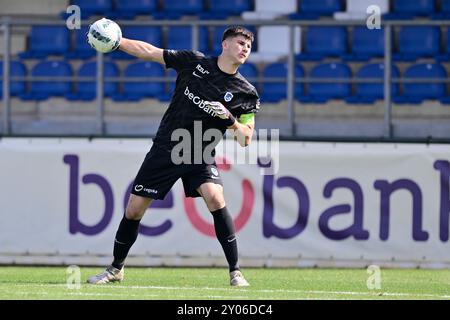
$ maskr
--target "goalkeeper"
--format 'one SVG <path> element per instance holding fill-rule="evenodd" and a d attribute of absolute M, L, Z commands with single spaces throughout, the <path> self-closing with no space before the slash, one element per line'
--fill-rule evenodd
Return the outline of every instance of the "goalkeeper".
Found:
<path fill-rule="evenodd" d="M 233 220 L 228 211 L 224 197 L 223 184 L 214 161 L 206 161 L 203 156 L 203 152 L 210 141 L 194 142 L 194 136 L 202 136 L 209 128 L 218 131 L 221 139 L 227 129 L 231 129 L 240 145 L 244 147 L 250 144 L 254 129 L 254 115 L 259 109 L 259 97 L 256 90 L 238 71 L 239 66 L 245 63 L 251 52 L 254 35 L 247 29 L 236 25 L 225 30 L 222 37 L 222 53 L 217 57 L 206 57 L 200 52 L 184 50 L 164 50 L 145 42 L 123 38 L 120 42 L 119 49 L 140 59 L 157 62 L 177 71 L 176 87 L 169 106 L 162 119 L 151 149 L 147 154 L 136 176 L 129 201 L 117 231 L 114 244 L 112 264 L 103 272 L 88 279 L 88 283 L 99 284 L 123 280 L 125 259 L 138 234 L 139 223 L 150 204 L 156 199 L 163 199 L 177 180 L 181 177 L 186 197 L 202 197 L 213 217 L 216 235 L 222 247 L 229 266 L 231 286 L 249 286 L 241 272 L 238 261 L 238 249 Z M 189 148 L 183 150 L 181 156 L 185 160 L 181 164 L 174 160 L 174 147 L 180 142 L 172 140 L 172 133 L 178 129 L 188 130 L 190 134 Z M 201 129 L 201 135 L 193 132 Z M 210 155 L 214 159 L 214 150 Z M 201 148 L 194 148 L 195 144 Z"/>

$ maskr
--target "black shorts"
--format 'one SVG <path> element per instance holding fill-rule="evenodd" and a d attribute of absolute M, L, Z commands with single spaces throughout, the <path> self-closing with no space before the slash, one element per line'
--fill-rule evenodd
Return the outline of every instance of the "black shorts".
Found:
<path fill-rule="evenodd" d="M 223 185 L 219 172 L 215 164 L 181 164 L 177 165 L 172 162 L 171 157 L 171 153 L 154 145 L 147 154 L 141 166 L 135 179 L 131 193 L 140 196 L 155 199 L 163 199 L 180 177 L 182 180 L 186 197 L 199 197 L 200 195 L 196 189 L 202 184 L 206 182 L 212 182 L 218 184 Z"/>

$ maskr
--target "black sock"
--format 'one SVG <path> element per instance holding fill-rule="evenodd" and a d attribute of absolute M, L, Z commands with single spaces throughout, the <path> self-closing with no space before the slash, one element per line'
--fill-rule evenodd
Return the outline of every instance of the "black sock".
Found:
<path fill-rule="evenodd" d="M 113 253 L 114 259 L 112 263 L 112 266 L 118 269 L 122 268 L 125 260 L 131 247 L 137 239 L 140 220 L 131 220 L 127 219 L 124 215 L 121 221 L 115 237 L 114 248 Z"/>
<path fill-rule="evenodd" d="M 211 212 L 213 216 L 216 235 L 224 251 L 229 267 L 230 272 L 237 270 L 239 271 L 237 242 L 235 234 L 235 230 L 233 221 L 226 207 L 212 212 Z"/>

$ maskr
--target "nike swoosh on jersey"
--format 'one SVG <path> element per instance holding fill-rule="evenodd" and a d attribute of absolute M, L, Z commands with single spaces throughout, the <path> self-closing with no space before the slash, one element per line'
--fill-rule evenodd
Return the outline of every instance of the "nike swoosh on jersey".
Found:
<path fill-rule="evenodd" d="M 203 77 L 197 74 L 196 73 L 194 70 L 192 74 L 197 77 L 203 79 Z"/>

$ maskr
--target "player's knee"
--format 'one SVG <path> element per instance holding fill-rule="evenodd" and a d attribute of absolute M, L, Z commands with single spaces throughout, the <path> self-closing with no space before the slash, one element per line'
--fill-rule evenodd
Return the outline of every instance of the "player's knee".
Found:
<path fill-rule="evenodd" d="M 210 211 L 214 211 L 223 208 L 225 205 L 225 201 L 222 195 L 223 194 L 214 194 L 207 198 L 206 201 L 208 208 Z"/>
<path fill-rule="evenodd" d="M 141 197 L 132 194 L 129 199 L 125 212 L 125 215 L 127 219 L 134 220 L 140 220 L 144 215 L 147 209 L 150 205 L 152 203 L 153 199 Z"/>
<path fill-rule="evenodd" d="M 130 220 L 140 220 L 143 216 L 145 212 L 146 209 L 139 208 L 134 206 L 128 206 L 126 209 L 125 214 L 126 218 Z"/>

